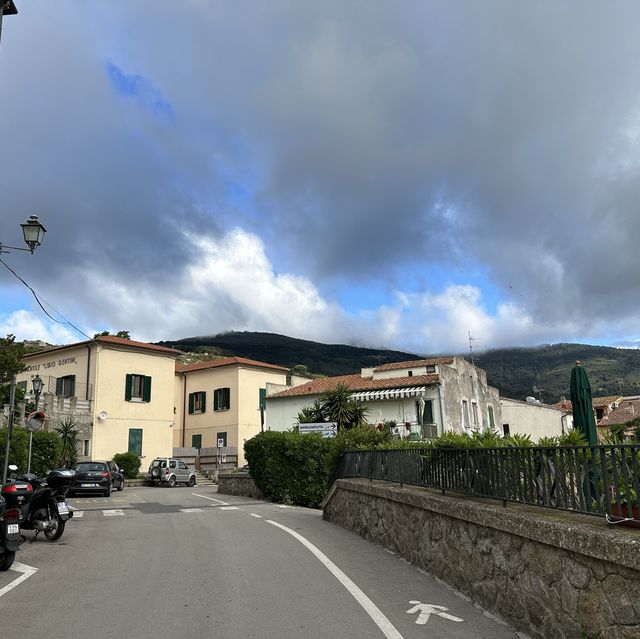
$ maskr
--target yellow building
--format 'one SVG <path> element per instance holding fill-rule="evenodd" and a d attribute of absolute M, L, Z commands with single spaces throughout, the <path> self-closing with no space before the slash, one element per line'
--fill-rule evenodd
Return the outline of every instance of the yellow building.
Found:
<path fill-rule="evenodd" d="M 79 426 L 79 459 L 110 460 L 114 454 L 130 451 L 140 455 L 143 461 L 142 468 L 156 456 L 168 456 L 172 454 L 174 415 L 174 394 L 175 360 L 179 352 L 168 348 L 111 336 L 99 336 L 90 341 L 53 348 L 24 356 L 25 370 L 17 376 L 17 382 L 26 390 L 28 399 L 32 388 L 31 381 L 38 374 L 43 381 L 43 391 L 39 403 L 49 417 L 49 424 L 52 428 L 59 419 L 70 418 Z"/>
<path fill-rule="evenodd" d="M 260 432 L 266 395 L 267 384 L 286 385 L 289 371 L 285 367 L 238 357 L 230 357 L 176 367 L 175 384 L 176 409 L 173 447 L 215 448 L 220 443 L 223 448 L 237 448 L 239 466 L 245 465 L 243 443 Z"/>

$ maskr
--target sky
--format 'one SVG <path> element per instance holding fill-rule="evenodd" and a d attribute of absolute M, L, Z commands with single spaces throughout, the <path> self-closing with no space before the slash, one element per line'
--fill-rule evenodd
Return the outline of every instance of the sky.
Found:
<path fill-rule="evenodd" d="M 20 246 L 20 222 L 37 213 L 48 232 L 35 254 L 15 251 L 1 258 L 37 292 L 55 323 L 43 312 L 28 289 L 0 264 L 0 333 L 58 344 L 80 341 L 100 330 L 128 330 L 134 340 L 155 341 L 232 331 L 265 331 L 313 340 L 433 354 L 466 352 L 471 334 L 475 349 L 571 342 L 633 347 L 640 345 L 640 214 L 640 40 L 637 36 L 638 2 L 470 0 L 327 1 L 135 0 L 63 2 L 15 0 L 20 14 L 4 18 L 0 48 L 0 243 Z"/>

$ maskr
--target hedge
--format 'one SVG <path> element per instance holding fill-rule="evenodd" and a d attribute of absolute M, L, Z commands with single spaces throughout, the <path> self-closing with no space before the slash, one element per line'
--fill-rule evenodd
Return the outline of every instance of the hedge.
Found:
<path fill-rule="evenodd" d="M 136 479 L 138 476 L 141 463 L 141 458 L 133 452 L 127 452 L 114 455 L 113 461 L 123 472 L 126 479 Z"/>
<path fill-rule="evenodd" d="M 58 467 L 61 447 L 60 437 L 54 432 L 38 431 L 33 433 L 31 468 L 31 472 L 41 476 L 46 475 L 48 471 Z M 12 433 L 10 449 L 9 462 L 18 466 L 18 472 L 23 473 L 27 471 L 28 461 L 29 432 L 22 428 L 14 428 Z M 0 431 L 0 466 L 3 468 L 7 434 L 7 429 L 3 427 Z"/>

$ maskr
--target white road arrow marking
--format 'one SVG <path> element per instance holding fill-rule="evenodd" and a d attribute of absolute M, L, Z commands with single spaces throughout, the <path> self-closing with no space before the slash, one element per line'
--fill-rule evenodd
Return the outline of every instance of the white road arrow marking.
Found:
<path fill-rule="evenodd" d="M 415 605 L 412 608 L 406 611 L 409 614 L 419 613 L 415 623 L 421 625 L 426 624 L 432 614 L 454 622 L 463 622 L 464 620 L 455 616 L 447 614 L 448 608 L 442 606 L 431 604 L 424 604 L 418 601 L 412 601 L 408 602 Z"/>

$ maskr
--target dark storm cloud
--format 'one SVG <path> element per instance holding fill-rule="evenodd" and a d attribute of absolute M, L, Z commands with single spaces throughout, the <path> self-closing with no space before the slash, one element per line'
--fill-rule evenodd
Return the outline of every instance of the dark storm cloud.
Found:
<path fill-rule="evenodd" d="M 68 5 L 32 2 L 6 23 L 0 58 L 0 99 L 5 123 L 0 144 L 3 201 L 2 236 L 29 211 L 45 212 L 51 232 L 41 253 L 60 293 L 73 273 L 87 264 L 134 278 L 138 286 L 169 286 L 178 266 L 193 259 L 192 250 L 175 229 L 186 227 L 219 235 L 237 223 L 263 237 L 276 267 L 310 274 L 318 283 L 344 274 L 356 278 L 396 276 L 406 269 L 422 271 L 428 284 L 430 262 L 461 267 L 468 261 L 482 264 L 506 298 L 526 308 L 538 322 L 551 326 L 569 317 L 582 329 L 607 318 L 613 308 L 618 319 L 637 310 L 640 218 L 637 214 L 640 126 L 640 41 L 636 35 L 640 9 L 636 3 L 476 2 L 332 3 L 273 2 L 258 4 L 185 0 L 177 11 L 175 3 L 150 2 Z"/>

